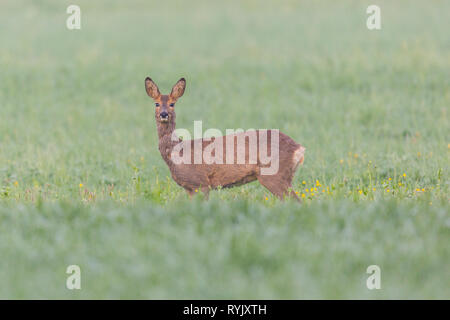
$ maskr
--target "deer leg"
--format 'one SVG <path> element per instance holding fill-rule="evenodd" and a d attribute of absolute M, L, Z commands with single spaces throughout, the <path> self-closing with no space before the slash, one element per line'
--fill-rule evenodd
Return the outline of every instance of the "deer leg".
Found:
<path fill-rule="evenodd" d="M 209 191 L 210 191 L 209 187 L 201 187 L 201 189 L 200 189 L 204 195 L 205 199 L 208 199 L 209 197 Z M 189 189 L 185 189 L 190 199 L 192 199 L 193 195 L 194 197 L 198 191 L 198 188 L 197 191 L 196 191 Z"/>
<path fill-rule="evenodd" d="M 209 195 L 210 189 L 209 187 L 202 187 L 201 190 L 204 195 L 205 199 L 207 200 L 209 199 Z"/>
<path fill-rule="evenodd" d="M 300 202 L 301 202 L 300 198 L 296 195 L 294 191 L 289 190 L 292 186 L 290 181 L 284 181 L 277 175 L 266 176 L 262 175 L 258 175 L 257 179 L 260 183 L 262 185 L 281 200 L 285 197 L 289 196 L 295 199 Z"/>
<path fill-rule="evenodd" d="M 296 193 L 292 190 L 291 190 L 289 194 L 289 196 L 293 198 L 299 202 L 303 202 L 301 200 Z M 291 185 L 290 189 L 292 187 Z"/>
<path fill-rule="evenodd" d="M 189 197 L 189 199 L 193 199 L 192 198 L 195 193 L 194 191 L 189 189 L 185 189 Z"/>
<path fill-rule="evenodd" d="M 262 185 L 266 188 L 272 193 L 279 198 L 282 199 L 284 195 L 287 195 L 288 191 L 287 192 L 288 186 L 288 185 L 284 183 L 275 175 L 268 176 L 260 175 L 257 178 L 261 185 Z"/>

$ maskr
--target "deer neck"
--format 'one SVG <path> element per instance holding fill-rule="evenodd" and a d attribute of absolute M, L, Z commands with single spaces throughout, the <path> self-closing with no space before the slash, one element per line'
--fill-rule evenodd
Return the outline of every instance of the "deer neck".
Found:
<path fill-rule="evenodd" d="M 178 144 L 181 140 L 177 137 L 172 137 L 175 129 L 175 122 L 176 121 L 172 120 L 167 123 L 163 123 L 157 122 L 157 127 L 159 142 L 159 148 L 161 155 L 170 168 L 173 164 L 170 157 L 173 147 Z"/>
<path fill-rule="evenodd" d="M 163 137 L 167 136 L 171 137 L 175 129 L 175 121 L 170 121 L 166 123 L 157 122 L 157 126 L 158 136 L 160 142 Z"/>

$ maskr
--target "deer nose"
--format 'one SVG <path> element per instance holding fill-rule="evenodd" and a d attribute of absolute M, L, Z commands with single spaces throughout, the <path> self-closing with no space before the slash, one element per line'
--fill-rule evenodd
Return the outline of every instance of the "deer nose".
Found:
<path fill-rule="evenodd" d="M 160 113 L 160 117 L 165 119 L 168 118 L 169 114 L 166 112 L 164 111 Z"/>

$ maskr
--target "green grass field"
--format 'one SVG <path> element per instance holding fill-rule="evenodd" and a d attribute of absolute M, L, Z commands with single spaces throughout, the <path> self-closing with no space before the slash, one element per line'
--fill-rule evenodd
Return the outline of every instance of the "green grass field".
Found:
<path fill-rule="evenodd" d="M 450 1 L 379 1 L 383 29 L 370 32 L 366 27 L 368 1 L 200 1 L 38 1 L 7 1 L 0 3 L 0 298 L 102 298 L 270 298 L 383 299 L 450 298 L 450 220 L 449 191 L 450 127 L 449 117 L 450 95 Z M 302 205 L 292 201 L 280 202 L 256 182 L 237 188 L 212 192 L 207 202 L 199 194 L 192 201 L 170 177 L 169 170 L 159 155 L 153 104 L 144 91 L 144 77 L 151 76 L 165 94 L 182 75 L 187 79 L 187 90 L 177 105 L 177 127 L 193 130 L 193 120 L 203 120 L 203 128 L 278 128 L 307 148 L 305 162 L 295 177 L 294 188 L 303 199 Z M 81 7 L 82 29 L 70 31 L 66 28 L 66 6 L 75 2 Z M 82 290 L 66 289 L 66 266 L 74 264 L 81 266 Z M 367 266 L 378 265 L 381 269 L 381 290 L 367 290 Z"/>

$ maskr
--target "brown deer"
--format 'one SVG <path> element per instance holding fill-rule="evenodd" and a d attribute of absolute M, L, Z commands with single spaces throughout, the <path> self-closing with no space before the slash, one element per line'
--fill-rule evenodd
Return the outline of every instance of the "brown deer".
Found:
<path fill-rule="evenodd" d="M 208 197 L 210 189 L 225 188 L 242 185 L 257 180 L 266 188 L 280 199 L 289 196 L 299 200 L 296 194 L 292 189 L 292 181 L 298 165 L 303 163 L 305 148 L 286 135 L 276 130 L 261 130 L 241 132 L 220 137 L 189 140 L 182 140 L 175 132 L 175 103 L 185 93 L 186 81 L 183 77 L 174 85 L 169 95 L 161 95 L 157 86 L 148 76 L 145 80 L 146 93 L 155 101 L 155 117 L 159 140 L 159 150 L 171 173 L 172 177 L 176 183 L 185 189 L 190 197 L 200 189 Z M 270 174 L 264 174 L 264 170 L 268 171 L 272 165 L 262 156 L 261 149 L 270 150 L 270 156 L 276 155 L 277 167 L 277 171 Z M 180 154 L 185 161 L 180 163 Z"/>

